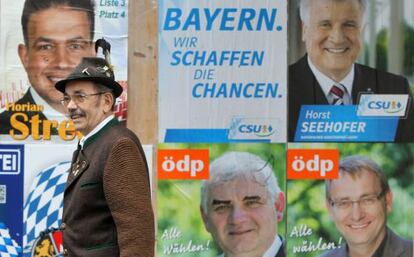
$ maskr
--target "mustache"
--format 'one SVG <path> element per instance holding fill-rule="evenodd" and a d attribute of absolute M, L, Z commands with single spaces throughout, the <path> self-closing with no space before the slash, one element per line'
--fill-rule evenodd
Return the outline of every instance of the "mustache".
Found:
<path fill-rule="evenodd" d="M 75 109 L 73 110 L 69 110 L 69 116 L 72 120 L 73 118 L 73 117 L 77 116 L 84 117 L 85 115 L 85 113 L 84 112 L 80 110 Z"/>

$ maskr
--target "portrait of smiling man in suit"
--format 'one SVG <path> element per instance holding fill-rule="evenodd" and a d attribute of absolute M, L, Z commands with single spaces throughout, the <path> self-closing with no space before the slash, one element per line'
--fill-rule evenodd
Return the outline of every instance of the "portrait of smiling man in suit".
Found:
<path fill-rule="evenodd" d="M 363 32 L 367 14 L 367 0 L 300 0 L 300 16 L 302 23 L 302 39 L 305 44 L 306 54 L 300 59 L 289 67 L 288 83 L 289 103 L 289 141 L 293 141 L 302 105 L 358 105 L 358 98 L 361 93 L 380 94 L 395 94 L 408 95 L 412 98 L 408 82 L 404 77 L 375 69 L 355 63 L 363 47 Z M 413 127 L 414 123 L 412 105 L 408 105 L 408 113 L 406 119 L 399 120 L 395 141 L 402 142 L 411 142 L 414 138 Z"/>
<path fill-rule="evenodd" d="M 67 77 L 80 62 L 82 58 L 95 56 L 93 40 L 95 28 L 95 3 L 91 0 L 47 0 L 41 1 L 25 0 L 21 20 L 24 43 L 19 44 L 17 51 L 21 62 L 26 72 L 30 86 L 25 93 L 15 104 L 21 105 L 28 104 L 41 106 L 42 112 L 32 111 L 27 112 L 28 120 L 38 114 L 40 120 L 56 120 L 60 122 L 65 120 L 66 109 L 59 103 L 63 94 L 54 88 L 56 82 Z M 0 115 L 0 134 L 8 134 L 14 129 L 10 118 L 17 112 L 5 109 Z M 41 125 L 39 129 L 41 135 L 44 128 Z M 57 134 L 57 130 L 52 129 L 52 134 Z M 25 122 L 19 118 L 19 122 Z M 15 132 L 20 134 L 20 130 Z"/>
<path fill-rule="evenodd" d="M 376 162 L 365 156 L 359 155 L 354 155 L 343 158 L 340 163 L 339 179 L 326 180 L 326 205 L 330 216 L 336 227 L 346 241 L 341 247 L 324 252 L 320 257 L 413 257 L 413 241 L 404 239 L 395 233 L 392 229 L 387 226 L 387 215 L 392 211 L 393 199 L 393 194 L 385 174 Z"/>

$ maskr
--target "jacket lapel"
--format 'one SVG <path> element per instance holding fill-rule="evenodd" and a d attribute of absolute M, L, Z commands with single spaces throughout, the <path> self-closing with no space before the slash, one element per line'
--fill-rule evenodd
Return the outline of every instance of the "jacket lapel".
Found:
<path fill-rule="evenodd" d="M 299 89 L 295 91 L 294 94 L 298 94 L 297 99 L 300 99 L 300 105 L 304 105 L 308 104 L 313 105 L 325 105 L 329 104 L 324 93 L 316 79 L 316 78 L 310 68 L 307 59 L 307 54 L 300 61 L 298 71 L 300 73 L 292 75 L 295 77 L 293 79 L 298 81 L 294 83 L 301 86 L 296 87 Z"/>
<path fill-rule="evenodd" d="M 354 80 L 352 88 L 352 96 L 353 104 L 358 104 L 359 99 L 359 95 L 362 93 L 376 93 L 377 91 L 377 87 L 376 85 L 377 81 L 375 73 L 371 72 L 367 72 L 369 71 L 367 70 L 364 71 L 362 66 L 358 64 L 355 64 L 355 73 Z"/>
<path fill-rule="evenodd" d="M 392 256 L 398 257 L 404 253 L 406 247 L 405 247 L 403 242 L 402 241 L 394 232 L 387 228 L 387 239 L 383 254 L 382 255 L 383 257 Z"/>
<path fill-rule="evenodd" d="M 65 191 L 66 190 L 72 185 L 74 181 L 76 181 L 89 166 L 89 162 L 84 153 L 83 150 L 76 150 L 74 154 L 70 171 L 66 185 Z"/>

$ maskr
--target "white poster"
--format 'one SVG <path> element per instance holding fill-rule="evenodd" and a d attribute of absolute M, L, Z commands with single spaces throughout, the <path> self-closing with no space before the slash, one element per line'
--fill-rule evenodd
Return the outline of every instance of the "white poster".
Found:
<path fill-rule="evenodd" d="M 159 4 L 159 141 L 168 142 L 286 142 L 287 34 L 287 1 L 248 0 L 232 1 L 205 0 L 199 1 L 180 1 L 162 0 Z"/>

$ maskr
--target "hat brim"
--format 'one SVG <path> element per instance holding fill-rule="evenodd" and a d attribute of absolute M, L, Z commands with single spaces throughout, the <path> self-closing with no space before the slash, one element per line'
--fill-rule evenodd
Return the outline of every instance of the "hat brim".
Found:
<path fill-rule="evenodd" d="M 119 97 L 122 93 L 123 89 L 121 85 L 116 81 L 113 80 L 109 78 L 101 77 L 80 77 L 76 78 L 69 78 L 59 81 L 55 84 L 55 88 L 59 91 L 63 93 L 65 93 L 65 88 L 67 83 L 75 81 L 93 81 L 103 85 L 111 89 L 114 94 L 115 97 Z"/>

